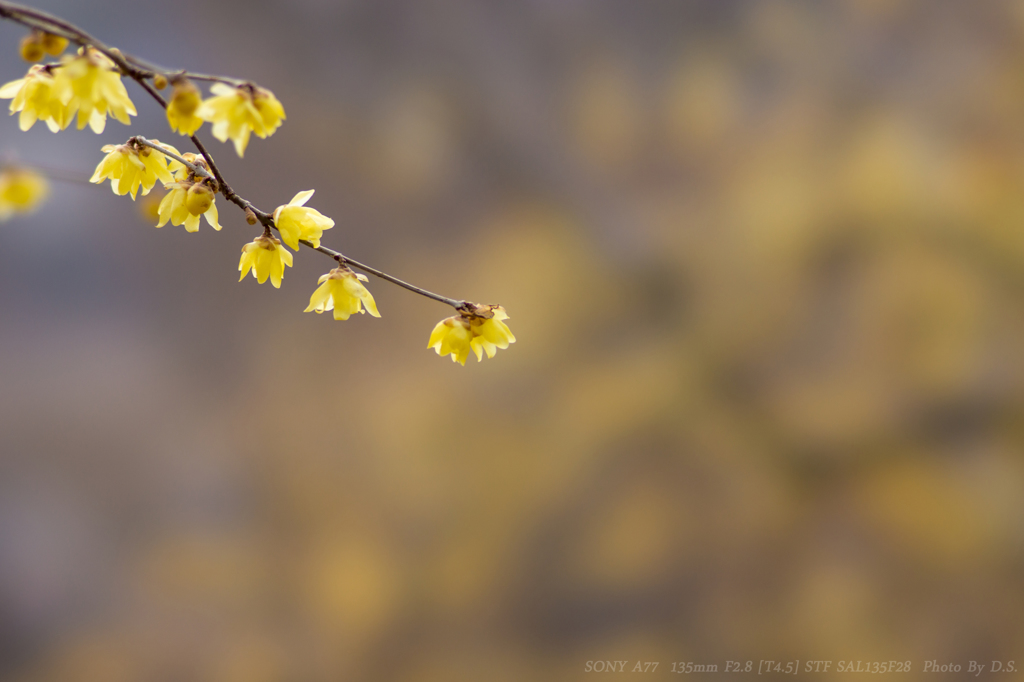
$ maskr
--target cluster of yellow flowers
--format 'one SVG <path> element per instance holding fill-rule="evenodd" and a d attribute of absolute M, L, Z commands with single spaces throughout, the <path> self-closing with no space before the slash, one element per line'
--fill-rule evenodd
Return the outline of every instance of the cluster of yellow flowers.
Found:
<path fill-rule="evenodd" d="M 242 258 L 239 262 L 240 283 L 251 270 L 258 283 L 262 284 L 269 278 L 274 287 L 281 287 L 281 280 L 285 273 L 285 265 L 292 266 L 292 253 L 282 246 L 282 242 L 298 251 L 300 239 L 318 247 L 325 230 L 334 227 L 334 221 L 322 213 L 304 205 L 313 195 L 313 189 L 307 189 L 294 196 L 289 203 L 273 210 L 273 222 L 281 236 L 281 240 L 265 235 L 242 247 Z M 375 305 L 372 312 L 377 316 L 377 309 Z M 315 307 L 311 298 L 309 306 Z M 347 314 L 339 319 L 349 319 Z"/>
<path fill-rule="evenodd" d="M 66 128 L 77 114 L 78 130 L 88 125 L 95 133 L 103 132 L 108 114 L 127 125 L 136 111 L 121 80 L 120 54 L 108 51 L 118 62 L 92 47 L 82 47 L 75 56 L 65 56 L 56 64 L 32 65 L 24 78 L 0 86 L 0 99 L 11 99 L 10 112 L 18 113 L 21 130 L 28 130 L 40 119 L 55 133 Z M 217 231 L 221 229 L 214 197 L 221 188 L 210 172 L 211 166 L 201 154 L 181 153 L 171 145 L 134 136 L 123 144 L 102 146 L 103 156 L 90 181 L 99 184 L 109 180 L 115 195 L 147 196 L 159 180 L 167 191 L 157 208 L 158 228 L 168 223 L 183 225 L 188 232 L 198 232 L 200 215 Z M 275 132 L 285 118 L 284 108 L 272 93 L 249 82 L 231 85 L 218 79 L 210 88 L 212 96 L 204 101 L 198 88 L 184 75 L 149 74 L 158 89 L 174 85 L 165 111 L 171 129 L 183 135 L 193 135 L 205 121 L 212 124 L 212 134 L 223 143 L 230 139 L 241 158 L 253 133 L 264 139 Z M 293 265 L 291 249 L 298 250 L 300 242 L 318 248 L 324 231 L 334 227 L 334 221 L 306 205 L 315 190 L 298 192 L 288 204 L 278 206 L 270 218 L 263 213 L 264 233 L 242 248 L 239 282 L 250 273 L 261 284 L 269 280 L 279 289 L 286 268 Z M 481 360 L 485 352 L 489 358 L 516 341 L 504 320 L 509 318 L 501 306 L 460 303 L 459 315 L 444 319 L 434 328 L 427 347 L 464 365 L 471 351 Z M 320 278 L 305 313 L 333 311 L 334 320 L 347 320 L 353 314 L 366 312 L 380 318 L 375 300 L 363 283 L 368 279 L 345 265 L 343 257 L 331 251 L 340 264 Z M 27 170 L 0 171 L 0 221 L 14 213 L 32 210 L 48 193 L 43 177 Z M 58 57 L 67 46 L 67 39 L 36 30 L 21 43 L 22 56 L 29 61 L 39 61 L 47 53 Z M 250 224 L 257 222 L 256 214 L 247 210 Z M 278 229 L 280 240 L 271 234 L 271 227 Z"/>
<path fill-rule="evenodd" d="M 286 117 L 283 107 L 272 92 L 249 83 L 233 86 L 220 82 L 214 83 L 210 89 L 214 96 L 203 101 L 199 89 L 186 78 L 178 78 L 173 81 L 174 88 L 167 107 L 167 118 L 172 129 L 184 135 L 192 135 L 205 122 L 212 123 L 212 135 L 222 142 L 231 139 L 239 156 L 243 158 L 251 133 L 264 139 L 274 133 Z"/>
<path fill-rule="evenodd" d="M 439 356 L 451 355 L 452 361 L 464 365 L 471 350 L 480 362 L 485 351 L 488 358 L 493 358 L 498 348 L 505 349 L 516 340 L 510 329 L 504 322 L 509 317 L 503 307 L 498 305 L 480 305 L 468 304 L 471 309 L 462 311 L 462 315 L 450 317 L 438 323 L 433 330 L 428 343 L 428 348 L 434 348 Z"/>
<path fill-rule="evenodd" d="M 192 173 L 190 168 L 174 159 L 170 159 L 168 166 L 176 181 L 164 185 L 169 191 L 163 198 L 158 208 L 158 228 L 163 226 L 169 221 L 175 226 L 183 224 L 187 232 L 197 232 L 199 227 L 199 216 L 203 216 L 211 227 L 218 231 L 222 229 L 215 200 L 216 184 L 209 176 L 197 177 Z M 181 158 L 208 171 L 209 167 L 202 155 L 187 153 Z"/>
<path fill-rule="evenodd" d="M 197 232 L 199 228 L 199 216 L 203 216 L 211 227 L 218 231 L 222 229 L 219 220 L 218 210 L 215 204 L 215 196 L 207 180 L 203 179 L 196 182 L 185 180 L 165 185 L 169 190 L 162 200 L 158 208 L 158 229 L 170 221 L 172 225 L 184 225 L 187 232 Z"/>
<path fill-rule="evenodd" d="M 323 231 L 334 227 L 334 221 L 318 211 L 303 205 L 314 195 L 314 190 L 308 190 L 297 193 L 287 205 L 278 206 L 273 213 L 274 224 L 277 228 L 281 236 L 280 240 L 265 234 L 243 247 L 239 268 L 242 273 L 240 281 L 251 271 L 254 277 L 262 284 L 269 276 L 274 286 L 279 288 L 285 265 L 292 266 L 292 254 L 281 245 L 282 241 L 293 249 L 298 249 L 300 240 L 306 240 L 318 248 Z"/>
<path fill-rule="evenodd" d="M 130 193 L 134 201 L 140 186 L 144 197 L 150 192 L 159 179 L 168 191 L 159 204 L 157 227 L 162 227 L 169 221 L 175 226 L 183 224 L 188 232 L 198 232 L 200 214 L 216 230 L 220 230 L 214 192 L 210 185 L 212 180 L 205 177 L 196 179 L 187 166 L 155 149 L 141 144 L 132 139 L 121 145 L 106 145 L 101 149 L 107 154 L 97 167 L 90 181 L 98 184 L 110 178 L 113 191 L 119 195 Z M 186 154 L 182 158 L 192 163 L 206 167 L 201 156 Z M 151 141 L 180 156 L 179 152 L 173 146 L 155 140 Z"/>
<path fill-rule="evenodd" d="M 6 220 L 17 213 L 27 213 L 33 210 L 45 199 L 49 192 L 48 183 L 42 175 L 27 169 L 12 167 L 0 170 L 0 221 Z"/>
<path fill-rule="evenodd" d="M 33 65 L 24 78 L 9 82 L 0 87 L 0 99 L 11 99 L 10 113 L 20 113 L 19 124 L 22 130 L 29 130 L 38 119 L 44 121 L 53 133 L 65 129 L 77 113 L 77 127 L 82 130 L 87 123 L 95 133 L 103 133 L 108 113 L 127 126 L 137 112 L 121 80 L 121 74 L 117 67 L 106 55 L 92 48 L 81 48 L 76 57 L 66 56 L 57 64 Z M 235 86 L 220 82 L 214 83 L 210 89 L 213 96 L 204 101 L 197 87 L 184 77 L 173 78 L 174 89 L 167 107 L 167 119 L 172 130 L 184 135 L 192 135 L 205 122 L 211 122 L 213 136 L 223 142 L 231 140 L 239 157 L 243 156 L 251 134 L 264 138 L 274 133 L 286 117 L 283 106 L 271 92 L 248 82 Z M 22 48 L 23 56 L 31 61 L 40 59 L 43 53 L 60 54 L 68 44 L 65 39 L 39 32 L 28 37 Z M 153 78 L 158 85 L 166 85 L 166 77 Z"/>
<path fill-rule="evenodd" d="M 20 112 L 19 124 L 22 130 L 29 130 L 38 119 L 44 121 L 53 133 L 65 129 L 77 112 L 77 128 L 82 129 L 88 124 L 94 132 L 100 133 L 104 130 L 108 113 L 124 124 L 130 124 L 130 116 L 138 114 L 130 99 L 113 62 L 97 50 L 82 48 L 76 57 L 65 56 L 58 65 L 32 65 L 24 78 L 0 86 L 0 99 L 12 99 L 10 113 Z"/>

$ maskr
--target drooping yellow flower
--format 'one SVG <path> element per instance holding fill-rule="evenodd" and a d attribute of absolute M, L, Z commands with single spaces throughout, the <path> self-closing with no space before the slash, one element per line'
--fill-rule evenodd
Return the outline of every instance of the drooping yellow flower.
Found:
<path fill-rule="evenodd" d="M 162 227 L 169 221 L 175 226 L 183 224 L 188 232 L 197 232 L 199 228 L 199 216 L 203 215 L 208 223 L 217 231 L 222 229 L 218 222 L 218 210 L 212 197 L 213 193 L 207 188 L 209 196 L 202 192 L 203 200 L 199 201 L 194 198 L 198 193 L 193 192 L 190 199 L 190 190 L 198 184 L 185 181 L 180 181 L 163 185 L 169 190 L 160 203 L 158 210 L 159 221 L 156 227 Z"/>
<path fill-rule="evenodd" d="M 286 116 L 282 105 L 271 92 L 248 83 L 235 87 L 222 83 L 214 83 L 210 89 L 215 96 L 204 100 L 195 112 L 196 117 L 212 123 L 212 135 L 222 142 L 231 139 L 239 156 L 243 157 L 251 132 L 262 138 L 268 137 L 279 127 Z"/>
<path fill-rule="evenodd" d="M 203 124 L 203 120 L 194 114 L 202 101 L 198 88 L 185 78 L 175 82 L 175 87 L 167 107 L 167 116 L 171 129 L 183 135 L 191 136 Z"/>
<path fill-rule="evenodd" d="M 0 89 L 0 99 L 12 99 L 10 106 L 11 115 L 20 111 L 19 126 L 23 131 L 29 130 L 38 119 L 44 121 L 52 132 L 57 132 L 67 127 L 71 119 L 72 112 L 62 99 L 62 93 L 50 69 L 40 65 L 33 65 L 24 78 L 6 83 Z"/>
<path fill-rule="evenodd" d="M 334 309 L 334 320 L 347 320 L 352 314 L 365 312 L 362 307 L 374 317 L 380 317 L 374 298 L 362 283 L 368 280 L 365 276 L 354 272 L 345 266 L 340 266 L 319 278 L 319 286 L 311 296 L 309 306 L 303 311 L 321 313 Z"/>
<path fill-rule="evenodd" d="M 44 176 L 27 169 L 10 168 L 0 171 L 0 221 L 8 220 L 14 214 L 31 212 L 43 202 L 49 193 L 49 186 Z"/>
<path fill-rule="evenodd" d="M 453 362 L 458 362 L 464 365 L 470 354 L 472 334 L 469 320 L 461 316 L 453 316 L 439 322 L 432 331 L 428 344 L 428 348 L 434 348 L 440 356 L 451 355 Z"/>
<path fill-rule="evenodd" d="M 464 364 L 471 350 L 480 362 L 485 352 L 489 358 L 493 358 L 498 348 L 505 349 L 516 340 L 510 329 L 503 321 L 509 317 L 502 306 L 469 304 L 471 310 L 464 310 L 461 315 L 448 318 L 438 323 L 433 330 L 428 343 L 428 348 L 433 348 L 440 356 L 451 355 L 453 362 Z"/>
<path fill-rule="evenodd" d="M 471 347 L 480 362 L 482 358 L 482 352 L 486 352 L 488 358 L 493 358 L 498 348 L 505 349 L 517 340 L 503 320 L 509 317 L 502 306 L 485 306 L 494 316 L 490 318 L 474 317 L 471 321 L 471 330 L 473 334 L 471 341 Z"/>
<path fill-rule="evenodd" d="M 94 132 L 101 133 L 104 129 L 108 112 L 125 125 L 130 125 L 130 115 L 137 115 L 135 107 L 129 97 L 115 65 L 103 54 L 93 49 L 80 50 L 78 56 L 64 58 L 62 66 L 56 69 L 57 89 L 64 104 L 73 112 L 77 111 L 77 128 L 81 130 L 87 123 Z"/>
<path fill-rule="evenodd" d="M 298 250 L 299 240 L 306 240 L 312 243 L 315 247 L 319 247 L 323 231 L 332 228 L 335 224 L 333 220 L 323 215 L 316 210 L 303 206 L 314 193 L 314 189 L 300 192 L 293 197 L 289 204 L 277 207 L 273 214 L 274 221 L 279 231 L 282 240 L 293 249 Z"/>
<path fill-rule="evenodd" d="M 101 149 L 107 154 L 97 167 L 90 181 L 98 184 L 109 178 L 114 192 L 120 196 L 130 192 L 134 201 L 141 185 L 143 196 L 148 195 L 158 180 L 170 184 L 174 180 L 168 168 L 168 158 L 163 154 L 148 147 L 125 144 L 123 145 L 106 145 Z M 169 145 L 163 145 L 176 154 L 178 150 Z M 152 141 L 162 145 L 157 139 Z"/>
<path fill-rule="evenodd" d="M 281 241 L 271 236 L 262 235 L 243 247 L 239 268 L 241 275 L 239 281 L 243 280 L 250 270 L 259 283 L 264 283 L 269 276 L 274 287 L 279 289 L 285 266 L 292 266 L 293 262 L 292 254 L 282 246 Z"/>

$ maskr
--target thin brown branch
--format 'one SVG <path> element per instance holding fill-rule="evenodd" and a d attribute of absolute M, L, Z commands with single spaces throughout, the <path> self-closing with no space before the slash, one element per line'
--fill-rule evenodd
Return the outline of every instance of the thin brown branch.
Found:
<path fill-rule="evenodd" d="M 158 151 L 167 156 L 171 157 L 189 168 L 194 174 L 210 178 L 215 178 L 208 170 L 200 165 L 189 161 L 160 144 L 151 141 L 141 136 L 134 136 L 129 139 L 129 143 L 133 141 L 140 145 L 145 146 Z"/>
<path fill-rule="evenodd" d="M 332 257 L 340 263 L 352 266 L 405 289 L 451 306 L 457 309 L 462 309 L 467 302 L 463 300 L 452 299 L 426 290 L 411 284 L 370 266 L 363 264 L 327 247 L 314 245 L 306 240 L 299 240 L 303 245 Z"/>
<path fill-rule="evenodd" d="M 182 69 L 168 69 L 131 55 L 125 55 L 125 59 L 142 71 L 147 72 L 151 75 L 162 75 L 172 82 L 176 79 L 185 78 L 196 81 L 213 82 L 220 82 L 237 87 L 247 82 L 246 80 L 222 76 L 198 73 Z"/>
<path fill-rule="evenodd" d="M 122 73 L 135 81 L 166 111 L 167 102 L 149 81 L 159 73 L 169 79 L 182 76 L 195 80 L 221 82 L 237 86 L 248 81 L 183 71 L 167 71 L 143 60 L 121 53 L 118 49 L 109 47 L 75 25 L 40 10 L 0 0 L 0 17 L 63 37 L 81 46 L 90 46 L 110 58 Z M 186 165 L 197 174 L 207 176 L 212 175 L 224 197 L 246 212 L 252 211 L 266 231 L 278 229 L 271 214 L 261 210 L 235 192 L 227 182 L 210 153 L 195 134 L 189 137 L 209 166 L 209 172 L 162 147 L 138 135 L 134 139 L 140 144 L 156 149 Z M 468 310 L 468 302 L 443 296 L 406 282 L 375 268 L 356 261 L 332 249 L 301 240 L 304 246 L 325 254 L 337 261 L 351 266 L 415 293 L 461 310 Z"/>

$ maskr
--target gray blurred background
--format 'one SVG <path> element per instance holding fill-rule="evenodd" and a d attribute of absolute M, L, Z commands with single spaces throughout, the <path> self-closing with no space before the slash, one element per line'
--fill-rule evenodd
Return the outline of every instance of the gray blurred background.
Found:
<path fill-rule="evenodd" d="M 267 211 L 312 187 L 311 205 L 337 221 L 323 243 L 443 295 L 505 305 L 519 342 L 493 359 L 460 367 L 424 348 L 432 326 L 451 310 L 376 280 L 369 283 L 383 317 L 340 321 L 301 312 L 330 261 L 304 249 L 279 290 L 236 277 L 240 247 L 259 233 L 221 198 L 222 233 L 153 227 L 144 204 L 85 183 L 54 182 L 52 199 L 33 215 L 0 224 L 0 678 L 22 681 L 582 680 L 588 659 L 661 660 L 655 679 L 669 678 L 671 661 L 828 659 L 965 661 L 1024 660 L 1024 64 L 1024 3 L 887 0 L 838 2 L 529 0 L 524 1 L 34 2 L 129 53 L 167 66 L 251 79 L 278 95 L 289 118 L 269 140 L 252 139 L 244 159 L 200 130 L 233 188 Z M 16 118 L 0 117 L 0 155 L 89 177 L 105 145 L 137 133 L 188 148 L 141 89 L 127 85 L 140 114 L 130 128 L 109 120 L 105 133 L 18 131 Z M 19 26 L 0 23 L 0 84 L 23 76 Z"/>

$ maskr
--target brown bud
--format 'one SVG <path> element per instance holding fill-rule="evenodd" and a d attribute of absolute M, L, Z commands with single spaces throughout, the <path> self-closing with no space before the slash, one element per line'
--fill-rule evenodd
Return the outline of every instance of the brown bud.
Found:
<path fill-rule="evenodd" d="M 23 59 L 29 62 L 38 62 L 44 57 L 45 53 L 44 49 L 38 34 L 34 33 L 23 38 L 20 47 L 20 52 Z"/>
<path fill-rule="evenodd" d="M 252 209 L 247 207 L 245 211 L 246 218 L 247 224 L 254 225 L 258 222 L 258 218 L 252 210 Z"/>
<path fill-rule="evenodd" d="M 52 56 L 57 56 L 64 52 L 69 42 L 67 38 L 44 32 L 42 35 L 41 42 L 43 49 Z"/>

